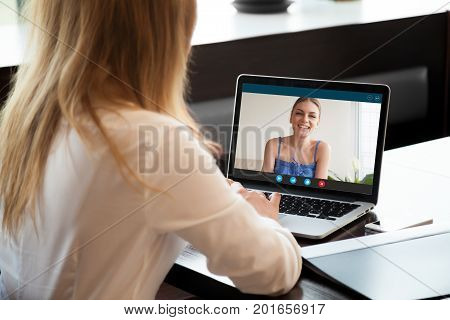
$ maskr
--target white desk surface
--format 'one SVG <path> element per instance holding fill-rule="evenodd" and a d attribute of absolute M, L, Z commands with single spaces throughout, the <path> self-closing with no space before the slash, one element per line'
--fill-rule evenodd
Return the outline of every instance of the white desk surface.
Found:
<path fill-rule="evenodd" d="M 252 14 L 238 13 L 231 4 L 232 0 L 198 0 L 198 18 L 197 25 L 193 38 L 193 44 L 201 44 L 228 41 L 239 39 L 273 34 L 295 32 L 336 26 L 367 23 L 377 22 L 424 15 L 450 10 L 450 3 L 446 0 L 363 0 L 343 1 L 321 0 L 295 0 L 286 13 L 270 14 Z"/>
<path fill-rule="evenodd" d="M 295 32 L 336 26 L 368 23 L 431 14 L 450 10 L 450 3 L 446 0 L 365 0 L 343 1 L 321 0 L 295 0 L 286 13 L 270 14 L 250 14 L 238 13 L 231 4 L 232 0 L 198 0 L 198 15 L 197 24 L 191 44 L 196 45 L 221 42 L 273 34 Z M 17 65 L 22 62 L 24 49 L 25 33 L 22 27 L 15 25 L 0 26 L 0 67 Z"/>
<path fill-rule="evenodd" d="M 382 218 L 394 215 L 396 219 L 411 215 L 432 217 L 435 223 L 450 223 L 450 207 L 449 203 L 450 193 L 450 137 L 440 139 L 384 152 L 382 168 L 380 190 L 378 203 L 374 211 Z"/>

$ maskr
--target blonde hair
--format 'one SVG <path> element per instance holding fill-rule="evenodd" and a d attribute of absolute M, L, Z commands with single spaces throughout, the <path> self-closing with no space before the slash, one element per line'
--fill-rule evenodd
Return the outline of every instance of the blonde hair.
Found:
<path fill-rule="evenodd" d="M 291 115 L 290 117 L 292 118 L 293 113 L 296 106 L 301 103 L 306 102 L 310 102 L 314 104 L 318 109 L 319 113 L 319 117 L 320 119 L 321 111 L 321 105 L 319 100 L 315 98 L 303 97 L 299 97 L 294 103 L 292 108 L 291 111 Z"/>
<path fill-rule="evenodd" d="M 33 59 L 19 67 L 12 91 L 1 114 L 0 139 L 0 194 L 3 210 L 2 229 L 11 234 L 17 233 L 26 212 L 30 212 L 34 221 L 34 207 L 38 192 L 41 186 L 49 150 L 60 123 L 63 117 L 85 141 L 88 135 L 76 115 L 85 114 L 94 123 L 124 173 L 137 177 L 106 132 L 92 103 L 93 94 L 101 93 L 104 84 L 113 82 L 122 89 L 115 96 L 107 95 L 111 101 L 131 101 L 141 108 L 171 115 L 190 127 L 196 136 L 200 136 L 199 130 L 189 113 L 184 101 L 184 92 L 186 85 L 186 67 L 189 56 L 191 38 L 195 22 L 196 0 L 106 0 L 32 0 L 27 9 L 32 25 L 31 35 L 33 52 Z M 211 144 L 211 150 L 217 151 L 217 145 Z"/>

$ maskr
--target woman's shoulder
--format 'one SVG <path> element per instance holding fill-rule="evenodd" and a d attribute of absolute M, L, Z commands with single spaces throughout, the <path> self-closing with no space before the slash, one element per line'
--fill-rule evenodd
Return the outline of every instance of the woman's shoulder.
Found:
<path fill-rule="evenodd" d="M 132 150 L 150 146 L 156 148 L 163 148 L 164 145 L 169 144 L 175 147 L 184 148 L 189 147 L 199 149 L 199 144 L 193 136 L 192 131 L 190 127 L 170 116 L 156 112 L 137 108 L 119 108 L 99 111 L 98 115 L 101 123 L 109 139 L 121 150 Z M 97 129 L 94 127 L 94 136 L 101 136 Z"/>
<path fill-rule="evenodd" d="M 184 126 L 181 122 L 174 118 L 160 113 L 143 109 L 133 108 L 126 108 L 122 109 L 119 109 L 115 111 L 105 111 L 101 113 L 100 117 L 103 125 L 109 129 L 130 129 L 142 126 L 163 127 L 167 126 L 170 127 L 177 127 Z"/>
<path fill-rule="evenodd" d="M 280 143 L 284 137 L 274 137 L 276 138 L 272 138 L 268 140 L 267 140 L 266 144 L 266 148 L 267 148 L 273 151 L 274 149 L 275 151 L 277 150 Z"/>
<path fill-rule="evenodd" d="M 326 142 L 322 140 L 316 140 L 316 142 L 312 145 L 316 146 L 317 144 L 317 152 L 318 154 L 329 153 L 331 150 L 331 146 Z"/>
<path fill-rule="evenodd" d="M 270 145 L 270 146 L 278 143 L 279 139 L 277 136 L 276 138 L 272 138 L 268 140 L 267 139 L 266 145 Z"/>
<path fill-rule="evenodd" d="M 317 142 L 319 146 L 317 147 L 322 148 L 330 148 L 329 142 L 328 144 L 326 141 L 321 140 L 317 140 L 316 144 Z"/>

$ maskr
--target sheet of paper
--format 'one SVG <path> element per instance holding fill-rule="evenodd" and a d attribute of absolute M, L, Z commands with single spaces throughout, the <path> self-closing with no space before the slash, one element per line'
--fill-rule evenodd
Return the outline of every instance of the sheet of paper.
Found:
<path fill-rule="evenodd" d="M 450 233 L 450 224 L 444 224 L 436 225 L 432 224 L 432 225 L 421 226 L 407 229 L 388 232 L 372 235 L 337 241 L 314 245 L 302 248 L 302 256 L 306 259 L 310 259 L 325 256 L 372 247 L 405 241 L 446 233 Z"/>
<path fill-rule="evenodd" d="M 192 270 L 223 283 L 235 287 L 231 280 L 227 277 L 223 276 L 219 276 L 212 273 L 207 269 L 207 261 L 206 257 L 192 246 L 193 245 L 188 244 L 178 257 L 175 263 L 179 265 Z"/>

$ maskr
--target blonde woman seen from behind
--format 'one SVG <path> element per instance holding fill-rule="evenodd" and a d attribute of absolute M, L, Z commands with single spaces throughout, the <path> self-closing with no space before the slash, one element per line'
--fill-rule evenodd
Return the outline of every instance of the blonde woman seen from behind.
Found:
<path fill-rule="evenodd" d="M 204 140 L 187 110 L 183 97 L 191 37 L 195 22 L 195 0 L 106 1 L 94 0 L 33 0 L 29 5 L 32 56 L 18 70 L 12 91 L 2 112 L 0 131 L 0 291 L 2 298 L 17 299 L 150 299 L 154 297 L 166 274 L 188 241 L 206 255 L 211 273 L 228 276 L 242 292 L 262 294 L 283 294 L 295 285 L 301 270 L 300 250 L 293 236 L 276 222 L 280 195 L 275 193 L 269 201 L 259 193 L 247 191 L 236 183 L 229 184 L 217 168 L 213 156 L 218 147 Z"/>

